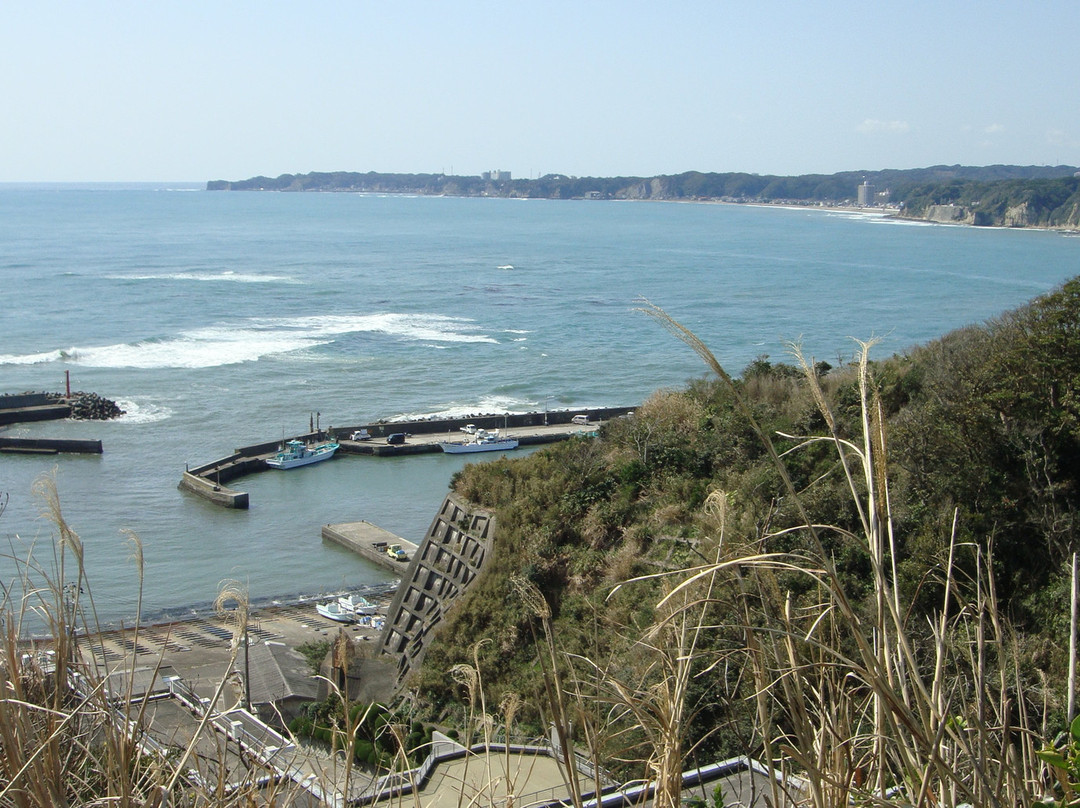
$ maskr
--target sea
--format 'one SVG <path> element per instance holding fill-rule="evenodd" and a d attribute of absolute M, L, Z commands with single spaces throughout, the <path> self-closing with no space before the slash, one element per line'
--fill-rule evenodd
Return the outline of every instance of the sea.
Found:
<path fill-rule="evenodd" d="M 206 608 L 224 581 L 238 581 L 256 604 L 392 582 L 393 574 L 321 539 L 322 524 L 367 520 L 410 540 L 423 538 L 455 472 L 488 456 L 343 457 L 307 469 L 251 475 L 236 484 L 252 501 L 247 511 L 223 509 L 177 489 L 183 469 L 225 456 L 235 448 L 308 430 L 394 419 L 638 405 L 659 389 L 677 388 L 708 371 L 696 354 L 639 310 L 648 300 L 699 335 L 733 375 L 759 356 L 786 362 L 789 343 L 800 341 L 806 354 L 834 365 L 853 360 L 858 340 L 878 339 L 873 355 L 884 357 L 1019 306 L 1080 273 L 1080 237 L 1074 233 L 976 228 L 905 222 L 870 213 L 730 204 L 525 200 L 332 193 L 206 192 L 200 184 L 0 185 L 0 393 L 64 389 L 66 372 L 73 388 L 117 400 L 127 414 L 110 422 L 55 421 L 2 427 L 4 435 L 101 439 L 102 455 L 0 455 L 0 584 L 15 609 L 37 603 L 20 582 L 29 568 L 36 583 L 74 584 L 70 557 L 62 577 L 55 564 L 56 526 L 46 518 L 36 481 L 53 479 L 67 524 L 82 538 L 87 587 L 103 624 L 182 617 Z M 140 575 L 129 538 L 133 532 L 144 548 Z"/>

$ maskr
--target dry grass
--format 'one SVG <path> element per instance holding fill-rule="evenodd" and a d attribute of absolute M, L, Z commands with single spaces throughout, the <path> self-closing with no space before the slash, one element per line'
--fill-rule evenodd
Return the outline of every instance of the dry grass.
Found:
<path fill-rule="evenodd" d="M 1040 739 L 1030 721 L 1042 706 L 1027 700 L 1019 676 L 1019 647 L 996 601 L 989 550 L 959 546 L 948 536 L 949 559 L 937 572 L 943 584 L 943 599 L 928 624 L 910 622 L 908 605 L 902 601 L 894 562 L 896 551 L 886 460 L 887 440 L 867 361 L 870 344 L 860 343 L 858 375 L 862 418 L 860 435 L 855 442 L 841 436 L 815 374 L 796 347 L 792 346 L 830 433 L 800 439 L 800 446 L 826 441 L 834 447 L 860 518 L 858 534 L 814 522 L 789 478 L 782 459 L 741 398 L 737 387 L 704 344 L 658 308 L 645 310 L 692 347 L 728 388 L 760 436 L 801 518 L 794 527 L 809 548 L 803 558 L 738 554 L 685 574 L 660 605 L 666 623 L 686 621 L 699 626 L 709 594 L 696 592 L 704 581 L 741 592 L 742 610 L 725 626 L 744 632 L 746 670 L 752 678 L 761 746 L 770 764 L 783 773 L 798 773 L 805 781 L 799 802 L 821 808 L 847 804 L 936 806 L 970 804 L 983 806 L 1030 805 L 1044 793 L 1048 774 L 1036 754 Z M 869 605 L 853 601 L 821 540 L 827 531 L 863 545 L 871 558 L 875 597 Z M 813 604 L 795 604 L 780 584 L 776 572 L 779 563 L 810 577 L 819 598 Z M 662 676 L 662 701 L 672 702 L 684 672 L 674 665 Z M 973 578 L 958 580 L 959 554 L 973 555 Z M 675 737 L 660 737 L 654 758 L 661 761 L 675 749 Z M 759 536 L 759 546 L 767 549 L 780 532 Z M 656 766 L 657 783 L 664 792 L 665 766 Z M 641 727 L 658 719 L 634 715 Z M 657 659 L 663 660 L 669 649 L 657 646 Z M 694 651 L 679 645 L 679 658 Z"/>
<path fill-rule="evenodd" d="M 31 550 L 17 560 L 21 580 L 6 590 L 2 608 L 3 643 L 0 655 L 0 805 L 21 808 L 52 808 L 71 805 L 151 808 L 155 806 L 235 806 L 261 804 L 291 805 L 299 792 L 294 785 L 258 782 L 268 773 L 255 767 L 242 776 L 195 752 L 200 747 L 222 748 L 205 719 L 187 742 L 161 752 L 149 751 L 146 717 L 150 694 L 133 699 L 134 676 L 124 676 L 125 694 L 109 693 L 108 674 L 135 668 L 134 652 L 105 669 L 98 655 L 84 656 L 82 648 L 102 645 L 90 583 L 84 575 L 82 542 L 63 517 L 53 478 L 43 478 L 34 487 L 57 534 L 51 570 L 37 565 Z M 142 580 L 142 547 L 136 535 L 127 534 L 133 561 Z M 51 638 L 47 643 L 28 643 L 22 636 L 31 625 Z M 240 592 L 223 590 L 221 600 L 246 601 Z M 242 631 L 234 632 L 234 657 Z M 136 627 L 131 644 L 133 650 L 139 637 Z M 220 697 L 226 684 L 223 680 L 217 690 Z"/>

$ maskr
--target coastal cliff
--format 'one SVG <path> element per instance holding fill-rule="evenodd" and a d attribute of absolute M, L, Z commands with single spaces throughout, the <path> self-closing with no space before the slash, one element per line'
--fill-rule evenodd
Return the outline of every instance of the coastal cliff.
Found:
<path fill-rule="evenodd" d="M 903 218 L 936 222 L 1000 227 L 1080 229 L 1080 177 L 1075 176 L 1050 180 L 1042 179 L 1000 181 L 996 183 L 974 182 L 956 182 L 916 187 L 909 193 L 899 214 Z"/>

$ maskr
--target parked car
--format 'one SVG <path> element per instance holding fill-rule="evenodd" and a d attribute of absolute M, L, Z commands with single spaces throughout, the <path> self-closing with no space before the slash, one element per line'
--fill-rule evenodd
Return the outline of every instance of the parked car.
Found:
<path fill-rule="evenodd" d="M 387 436 L 386 443 L 392 445 L 401 445 L 405 443 L 407 433 L 393 433 Z"/>
<path fill-rule="evenodd" d="M 589 416 L 582 414 L 572 416 L 572 423 L 576 425 L 589 425 Z"/>
<path fill-rule="evenodd" d="M 366 428 L 362 428 L 351 433 L 350 440 L 355 441 L 366 441 L 371 439 L 371 435 Z"/>

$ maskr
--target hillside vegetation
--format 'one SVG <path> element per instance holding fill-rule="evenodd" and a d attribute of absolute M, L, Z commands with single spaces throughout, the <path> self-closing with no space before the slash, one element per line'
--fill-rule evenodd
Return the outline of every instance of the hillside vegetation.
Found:
<path fill-rule="evenodd" d="M 905 193 L 903 215 L 910 218 L 937 219 L 984 226 L 1080 228 L 1080 177 L 1068 178 L 987 182 L 954 180 L 946 183 L 931 183 L 914 186 Z"/>
<path fill-rule="evenodd" d="M 518 718 L 540 732 L 558 714 L 551 693 L 567 688 L 578 695 L 576 727 L 605 727 L 587 743 L 629 766 L 640 743 L 654 756 L 657 743 L 639 709 L 669 727 L 671 716 L 643 706 L 685 675 L 678 725 L 686 767 L 733 754 L 775 755 L 778 736 L 803 769 L 826 766 L 807 757 L 825 742 L 806 716 L 844 716 L 843 701 L 866 687 L 847 727 L 833 726 L 835 765 L 857 779 L 860 765 L 882 785 L 907 767 L 905 745 L 922 743 L 913 725 L 926 720 L 927 770 L 941 763 L 937 731 L 956 754 L 974 728 L 1032 740 L 1063 726 L 1068 618 L 1068 562 L 1077 545 L 1080 463 L 1080 278 L 1055 292 L 981 326 L 965 328 L 906 354 L 842 367 L 756 360 L 732 381 L 693 337 L 664 321 L 704 356 L 717 375 L 655 394 L 632 416 L 606 423 L 596 439 L 576 439 L 523 458 L 466 467 L 453 482 L 456 492 L 496 512 L 498 528 L 493 562 L 447 618 L 413 685 L 435 718 L 456 720 L 460 693 L 445 673 L 457 664 L 474 665 L 493 702 L 511 691 L 525 699 Z M 878 732 L 898 745 L 876 768 L 857 756 L 859 741 Z M 764 696 L 792 686 L 791 670 L 815 692 Z M 787 667 L 787 674 L 763 662 L 770 642 Z M 816 632 L 829 635 L 829 643 L 803 645 Z M 832 678 L 834 666 L 853 665 L 852 672 Z M 1031 747 L 1016 752 L 1036 769 Z M 976 764 L 952 762 L 953 773 Z"/>

